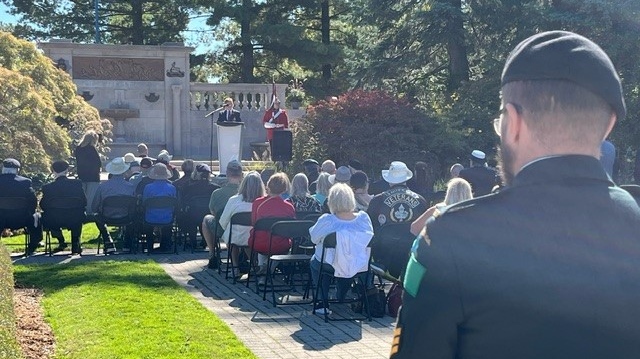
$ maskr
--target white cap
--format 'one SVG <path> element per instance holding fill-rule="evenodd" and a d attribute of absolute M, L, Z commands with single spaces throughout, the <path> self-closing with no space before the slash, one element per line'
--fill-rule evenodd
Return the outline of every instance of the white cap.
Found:
<path fill-rule="evenodd" d="M 487 157 L 486 156 L 484 152 L 479 150 L 473 150 L 471 156 L 476 159 L 483 160 Z"/>

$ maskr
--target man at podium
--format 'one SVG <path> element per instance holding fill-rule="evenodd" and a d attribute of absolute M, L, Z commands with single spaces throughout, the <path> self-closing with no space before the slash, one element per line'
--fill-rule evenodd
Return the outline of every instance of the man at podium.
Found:
<path fill-rule="evenodd" d="M 224 99 L 223 111 L 219 111 L 218 122 L 241 122 L 240 112 L 234 109 L 234 102 L 232 98 L 228 97 Z"/>
<path fill-rule="evenodd" d="M 263 117 L 263 124 L 267 131 L 267 139 L 269 142 L 272 150 L 273 150 L 272 146 L 273 134 L 274 131 L 282 130 L 288 128 L 288 117 L 285 111 L 280 108 L 280 101 L 276 96 L 273 102 L 271 108 L 266 111 Z"/>

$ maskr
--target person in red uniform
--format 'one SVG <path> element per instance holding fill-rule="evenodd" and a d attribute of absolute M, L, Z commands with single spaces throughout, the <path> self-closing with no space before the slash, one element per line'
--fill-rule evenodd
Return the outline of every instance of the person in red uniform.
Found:
<path fill-rule="evenodd" d="M 271 217 L 286 218 L 295 219 L 295 210 L 292 204 L 283 199 L 282 194 L 288 191 L 290 184 L 287 175 L 281 171 L 271 176 L 267 183 L 268 196 L 257 198 L 252 205 L 252 224 L 254 225 L 259 219 Z M 252 227 L 249 242 L 249 246 L 258 253 L 258 264 L 263 267 L 267 261 L 267 253 L 269 253 L 269 245 L 270 233 L 267 231 L 254 231 Z M 286 238 L 275 236 L 272 239 L 271 254 L 280 254 L 287 253 L 290 247 L 290 238 Z"/>
<path fill-rule="evenodd" d="M 263 117 L 263 122 L 265 127 L 267 131 L 267 139 L 271 146 L 274 131 L 282 130 L 288 128 L 288 118 L 287 114 L 284 110 L 280 108 L 280 100 L 276 97 L 273 102 L 272 106 L 265 113 Z"/>

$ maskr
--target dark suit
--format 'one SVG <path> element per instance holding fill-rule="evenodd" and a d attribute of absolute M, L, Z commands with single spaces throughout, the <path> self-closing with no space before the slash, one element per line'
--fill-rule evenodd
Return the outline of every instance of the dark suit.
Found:
<path fill-rule="evenodd" d="M 640 358 L 640 220 L 640 207 L 634 198 L 611 182 L 598 160 L 588 156 L 571 155 L 544 159 L 525 166 L 516 176 L 512 185 L 498 193 L 453 205 L 427 223 L 427 239 L 417 238 L 405 275 L 405 293 L 392 348 L 392 358 L 546 358 Z"/>
<path fill-rule="evenodd" d="M 241 122 L 240 113 L 240 112 L 234 109 L 233 108 L 230 112 L 226 110 L 219 112 L 218 118 L 218 122 Z"/>
<path fill-rule="evenodd" d="M 474 197 L 482 196 L 490 193 L 494 186 L 498 184 L 496 171 L 494 169 L 484 166 L 476 166 L 467 168 L 460 171 L 459 177 L 464 179 L 471 184 Z"/>
<path fill-rule="evenodd" d="M 65 176 L 61 176 L 54 181 L 43 186 L 42 189 L 42 198 L 40 202 L 40 206 L 43 211 L 43 220 L 46 225 L 51 227 L 51 233 L 60 243 L 64 243 L 64 239 L 60 228 L 62 223 L 71 224 L 66 226 L 71 230 L 72 242 L 74 249 L 80 249 L 80 238 L 82 226 L 85 216 L 84 209 L 86 205 L 86 198 L 82 186 L 82 182 L 77 179 L 70 179 Z M 81 198 L 85 202 L 82 208 L 71 211 L 55 211 L 50 209 L 51 201 L 56 198 L 69 198 L 71 197 Z"/>
<path fill-rule="evenodd" d="M 42 239 L 42 232 L 40 227 L 35 227 L 33 215 L 35 213 L 37 202 L 36 196 L 30 179 L 14 174 L 0 174 L 0 197 L 17 197 L 26 198 L 28 203 L 27 211 L 22 213 L 13 211 L 4 212 L 0 213 L 0 231 L 4 228 L 16 228 L 26 227 L 30 235 L 30 249 L 33 250 Z"/>

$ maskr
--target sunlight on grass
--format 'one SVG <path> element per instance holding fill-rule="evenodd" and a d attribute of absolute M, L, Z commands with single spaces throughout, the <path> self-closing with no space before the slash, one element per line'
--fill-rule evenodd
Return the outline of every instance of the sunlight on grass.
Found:
<path fill-rule="evenodd" d="M 96 223 L 87 223 L 83 225 L 81 237 L 82 248 L 97 248 L 97 237 L 99 236 L 99 232 L 95 224 Z M 10 237 L 2 238 L 2 243 L 6 245 L 11 252 L 24 252 L 24 234 L 23 234 Z M 67 230 L 63 230 L 63 234 L 67 243 L 71 244 L 71 233 Z M 58 243 L 56 239 L 52 237 L 52 245 L 55 247 Z M 40 247 L 37 252 L 43 252 L 45 247 Z M 43 239 L 42 243 L 44 244 L 45 235 L 43 232 Z M 111 227 L 108 230 L 113 231 Z"/>
<path fill-rule="evenodd" d="M 16 282 L 24 286 L 33 286 L 43 289 L 45 293 L 43 304 L 48 322 L 52 325 L 57 341 L 56 358 L 254 358 L 251 352 L 241 343 L 224 323 L 205 308 L 180 287 L 154 262 L 129 262 L 103 261 L 90 263 L 72 264 L 15 266 Z"/>

